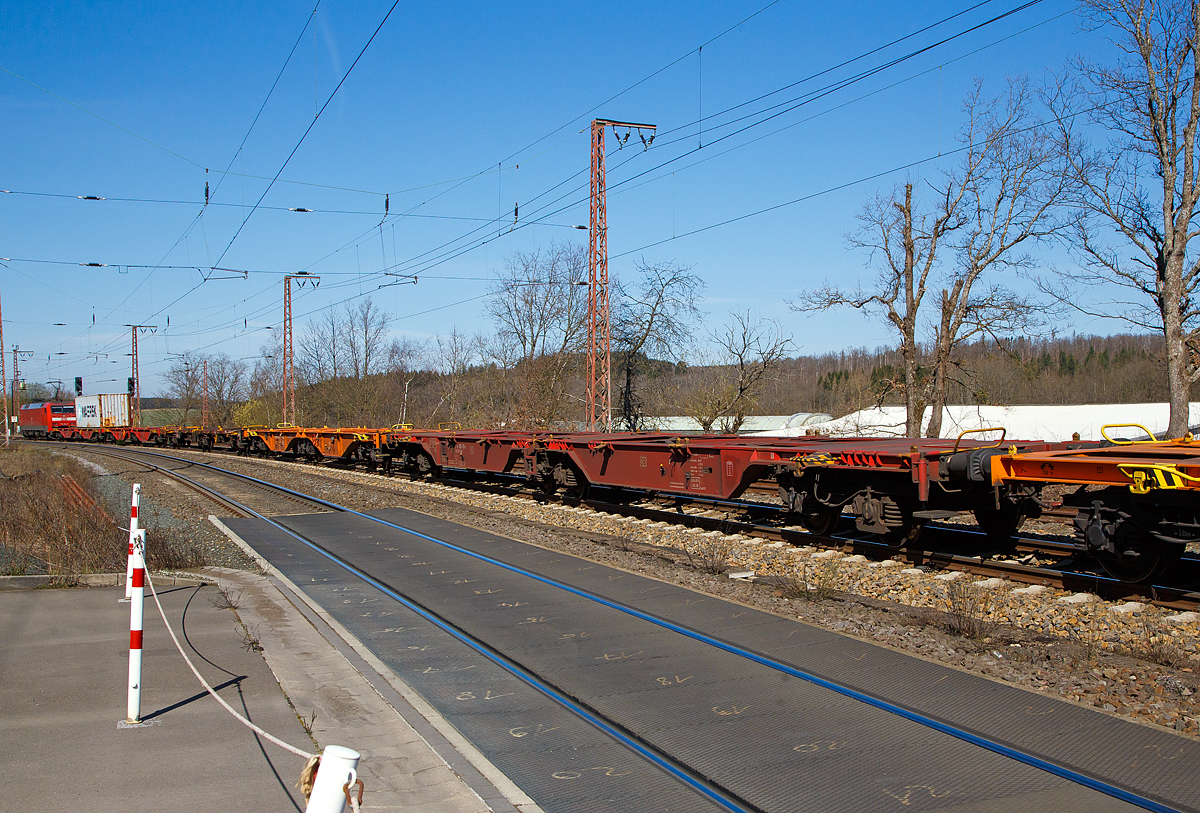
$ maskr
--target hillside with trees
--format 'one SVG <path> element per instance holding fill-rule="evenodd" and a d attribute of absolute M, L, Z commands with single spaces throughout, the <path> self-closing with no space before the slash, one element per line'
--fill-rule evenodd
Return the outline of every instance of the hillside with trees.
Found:
<path fill-rule="evenodd" d="M 547 362 L 506 366 L 484 356 L 488 344 L 478 336 L 471 340 L 455 332 L 452 340 L 426 348 L 407 346 L 387 355 L 379 370 L 356 376 L 352 373 L 314 381 L 302 379 L 296 392 L 303 424 L 338 426 L 387 426 L 404 422 L 427 428 L 446 423 L 482 428 L 565 428 L 582 420 L 585 355 L 575 352 L 558 357 L 563 397 L 534 416 L 528 410 L 530 395 L 544 385 Z M 952 371 L 948 404 L 1046 404 L 1162 402 L 1168 399 L 1162 338 L 1128 334 L 1036 340 L 1018 339 L 999 344 L 983 341 L 962 348 Z M 762 360 L 761 355 L 750 357 L 763 373 L 743 405 L 745 414 L 790 414 L 798 412 L 827 412 L 836 416 L 875 405 L 902 405 L 902 361 L 898 349 L 857 349 L 817 356 L 799 356 Z M 748 373 L 736 364 L 693 365 L 638 355 L 629 362 L 630 380 L 636 382 L 639 416 L 683 415 L 706 421 L 712 416 L 702 411 L 716 391 L 735 395 Z M 282 395 L 262 369 L 248 374 L 238 403 L 231 407 L 224 401 L 218 422 L 227 425 L 276 423 L 279 419 Z M 198 399 L 189 401 L 192 421 L 198 420 Z M 713 421 L 715 430 L 733 429 L 732 422 Z"/>

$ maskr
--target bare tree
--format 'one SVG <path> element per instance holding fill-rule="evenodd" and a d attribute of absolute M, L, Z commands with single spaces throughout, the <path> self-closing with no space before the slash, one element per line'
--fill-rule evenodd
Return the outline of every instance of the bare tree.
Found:
<path fill-rule="evenodd" d="M 1083 0 L 1083 14 L 1090 27 L 1107 33 L 1120 54 L 1107 66 L 1081 58 L 1046 96 L 1057 121 L 1072 180 L 1079 184 L 1079 215 L 1073 225 L 1072 242 L 1085 263 L 1086 271 L 1064 272 L 1069 282 L 1094 286 L 1096 276 L 1115 284 L 1127 293 L 1102 307 L 1091 309 L 1069 294 L 1062 298 L 1085 313 L 1121 318 L 1139 327 L 1164 334 L 1170 407 L 1169 436 L 1180 437 L 1187 431 L 1189 390 L 1200 377 L 1200 315 L 1194 295 L 1200 275 L 1200 265 L 1187 255 L 1190 241 L 1199 232 L 1191 227 L 1200 193 L 1196 137 L 1200 114 L 1200 4 L 1181 0 Z M 1077 122 L 1085 118 L 1107 129 L 1108 141 L 1098 146 L 1085 142 Z"/>
<path fill-rule="evenodd" d="M 685 410 L 707 433 L 717 426 L 719 431 L 733 433 L 739 430 L 746 416 L 755 405 L 765 380 L 779 367 L 793 346 L 791 337 L 775 321 L 756 319 L 750 311 L 740 312 L 730 312 L 731 321 L 719 331 L 711 333 L 711 340 L 719 349 L 720 363 L 709 366 L 708 375 L 684 400 Z"/>
<path fill-rule="evenodd" d="M 463 396 L 468 372 L 478 360 L 477 343 L 460 331 L 455 326 L 447 337 L 439 336 L 435 338 L 434 362 L 435 368 L 439 375 L 439 400 L 429 418 L 436 418 L 444 405 L 446 408 L 444 414 L 447 419 L 453 421 L 465 417 L 467 410 Z"/>
<path fill-rule="evenodd" d="M 865 205 L 859 215 L 861 227 L 846 239 L 852 247 L 867 249 L 878 271 L 875 288 L 848 292 L 827 283 L 823 288 L 802 293 L 792 307 L 801 311 L 817 311 L 843 306 L 880 313 L 899 335 L 903 366 L 903 382 L 887 382 L 902 392 L 907 410 L 906 435 L 919 437 L 927 398 L 927 376 L 923 375 L 918 338 L 920 310 L 945 236 L 965 223 L 957 211 L 964 190 L 947 188 L 937 196 L 937 205 L 931 210 L 923 210 L 914 199 L 912 182 L 904 185 L 902 196 L 897 189 L 886 197 L 878 196 Z"/>
<path fill-rule="evenodd" d="M 915 199 L 912 183 L 905 185 L 902 200 L 898 191 L 868 203 L 859 217 L 864 226 L 848 239 L 851 245 L 868 249 L 880 272 L 875 287 L 847 292 L 833 285 L 802 294 L 792 307 L 807 312 L 843 305 L 880 313 L 899 335 L 903 366 L 903 382 L 888 381 L 885 385 L 902 389 L 906 408 L 906 435 L 919 436 L 926 406 L 932 409 L 926 434 L 938 437 L 957 348 L 981 333 L 999 341 L 1004 333 L 1027 329 L 1039 319 L 1036 302 L 991 279 L 997 272 L 1029 266 L 1030 256 L 1021 249 L 1056 232 L 1062 225 L 1051 215 L 1065 197 L 1068 186 L 1054 141 L 1032 119 L 1027 81 L 1011 80 L 1004 95 L 996 99 L 983 100 L 979 82 L 963 104 L 967 120 L 958 137 L 962 146 L 962 163 L 933 188 L 934 206 L 926 209 Z M 931 325 L 922 312 L 924 297 L 940 285 L 938 312 Z M 934 337 L 925 359 L 917 335 L 928 324 Z M 953 263 L 944 262 L 945 251 L 953 251 Z"/>
<path fill-rule="evenodd" d="M 230 358 L 227 354 L 220 353 L 208 357 L 208 383 L 210 414 L 210 421 L 218 425 L 225 425 L 231 420 L 234 407 L 245 400 L 249 391 L 248 382 L 248 364 L 243 360 Z"/>
<path fill-rule="evenodd" d="M 242 426 L 251 423 L 265 425 L 272 425 L 282 420 L 282 410 L 281 395 L 283 389 L 282 346 L 281 337 L 272 334 L 271 339 L 260 348 L 259 356 L 255 361 L 250 377 L 247 396 L 255 403 L 252 409 L 239 411 L 235 422 Z"/>
<path fill-rule="evenodd" d="M 486 308 L 496 326 L 496 340 L 480 348 L 497 367 L 513 371 L 506 387 L 511 391 L 511 406 L 505 410 L 507 426 L 532 428 L 546 426 L 563 418 L 567 410 L 568 391 L 581 364 L 581 355 L 587 333 L 587 289 L 579 284 L 586 277 L 587 255 L 585 247 L 562 243 L 552 243 L 549 249 L 516 254 L 508 261 L 505 274 L 491 289 Z"/>
<path fill-rule="evenodd" d="M 697 304 L 705 284 L 689 267 L 670 263 L 648 265 L 643 260 L 634 267 L 639 277 L 631 285 L 618 284 L 612 331 L 612 341 L 616 353 L 617 369 L 622 378 L 619 412 L 628 430 L 638 432 L 641 410 L 634 383 L 639 364 L 649 356 L 661 359 L 678 360 L 691 341 L 694 325 L 703 318 Z"/>
<path fill-rule="evenodd" d="M 166 394 L 176 402 L 176 413 L 175 422 L 179 424 L 188 424 L 191 413 L 197 406 L 201 395 L 203 358 L 195 351 L 188 351 L 176 357 L 163 377 L 167 387 Z"/>
<path fill-rule="evenodd" d="M 348 367 L 347 374 L 360 381 L 371 375 L 381 371 L 386 361 L 386 341 L 392 318 L 390 314 L 380 308 L 369 297 L 354 305 L 347 302 L 343 324 L 345 355 Z"/>
<path fill-rule="evenodd" d="M 1070 185 L 1054 138 L 1033 119 L 1029 86 L 1024 78 L 1009 82 L 1005 94 L 992 100 L 982 99 L 979 81 L 964 103 L 967 120 L 959 139 L 966 149 L 960 168 L 948 175 L 946 198 L 957 188 L 960 198 L 959 211 L 965 221 L 951 238 L 957 260 L 941 291 L 940 311 L 932 345 L 931 413 L 926 436 L 939 437 L 955 351 L 959 346 L 983 334 L 1003 346 L 1004 336 L 1030 332 L 1043 323 L 1045 312 L 1034 299 L 987 278 L 1031 266 L 1032 256 L 1023 248 L 1060 233 L 1063 223 L 1055 214 L 1068 195 Z"/>
<path fill-rule="evenodd" d="M 245 361 L 232 359 L 224 353 L 211 355 L 190 351 L 181 355 L 172 365 L 164 377 L 169 386 L 168 393 L 175 399 L 178 406 L 178 415 L 176 419 L 179 423 L 189 423 L 199 414 L 204 396 L 206 363 L 208 370 L 207 383 L 211 422 L 222 425 L 231 419 L 233 408 L 237 402 L 244 401 L 248 393 L 248 366 Z"/>
<path fill-rule="evenodd" d="M 396 398 L 399 402 L 398 422 L 402 424 L 409 422 L 409 393 L 411 385 L 420 372 L 421 363 L 425 353 L 425 346 L 420 342 L 406 337 L 401 339 L 393 339 L 388 347 L 386 364 L 388 376 L 396 390 Z M 387 411 L 390 416 L 395 414 L 395 409 Z"/>
<path fill-rule="evenodd" d="M 540 356 L 580 350 L 586 340 L 587 322 L 587 289 L 578 283 L 587 279 L 587 252 L 584 246 L 553 242 L 549 249 L 516 254 L 507 261 L 505 274 L 492 286 L 486 308 L 497 327 L 497 334 L 504 342 L 514 344 L 522 361 Z"/>
<path fill-rule="evenodd" d="M 296 365 L 303 380 L 309 383 L 337 379 L 348 374 L 348 359 L 347 336 L 349 329 L 345 315 L 339 312 L 335 306 L 322 310 L 318 317 L 307 322 L 299 341 Z"/>

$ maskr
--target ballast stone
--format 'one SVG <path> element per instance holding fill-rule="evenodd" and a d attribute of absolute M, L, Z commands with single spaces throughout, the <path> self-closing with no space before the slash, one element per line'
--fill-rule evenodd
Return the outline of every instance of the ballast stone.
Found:
<path fill-rule="evenodd" d="M 1011 593 L 1025 595 L 1037 595 L 1047 591 L 1049 588 L 1043 585 L 1030 585 L 1028 586 L 1014 589 Z"/>
<path fill-rule="evenodd" d="M 1004 579 L 993 577 L 974 582 L 973 586 L 985 589 L 995 589 L 1003 587 L 1008 583 Z"/>

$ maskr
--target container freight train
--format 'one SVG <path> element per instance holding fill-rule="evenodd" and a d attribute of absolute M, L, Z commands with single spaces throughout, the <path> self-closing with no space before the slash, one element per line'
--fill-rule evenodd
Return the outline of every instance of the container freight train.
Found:
<path fill-rule="evenodd" d="M 223 450 L 245 455 L 333 462 L 416 477 L 496 478 L 519 479 L 546 494 L 561 493 L 580 500 L 592 489 L 604 489 L 609 499 L 648 494 L 735 501 L 753 486 L 775 488 L 786 512 L 814 533 L 827 533 L 848 516 L 857 530 L 890 547 L 913 541 L 928 522 L 972 513 L 993 547 L 1005 547 L 1025 522 L 1057 503 L 1043 494 L 1049 485 L 1070 490 L 1062 502 L 1077 508 L 1076 537 L 1113 577 L 1126 581 L 1154 580 L 1178 560 L 1188 542 L 1200 540 L 1200 443 L 1191 438 L 1160 442 L 1067 442 L 1017 441 L 999 440 L 977 440 L 974 432 L 953 440 L 906 438 L 753 437 L 714 435 L 688 436 L 647 433 L 564 433 L 463 430 L 417 431 L 406 425 L 387 428 L 247 428 L 215 431 L 192 427 L 135 427 L 105 424 L 105 416 L 119 417 L 119 406 L 107 411 L 101 401 L 96 417 L 80 415 L 79 425 L 55 430 L 64 439 Z"/>

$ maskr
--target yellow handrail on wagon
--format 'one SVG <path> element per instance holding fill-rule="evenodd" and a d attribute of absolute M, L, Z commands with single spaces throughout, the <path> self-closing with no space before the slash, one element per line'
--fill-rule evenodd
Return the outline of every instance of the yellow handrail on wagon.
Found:
<path fill-rule="evenodd" d="M 978 448 L 996 448 L 1000 446 L 1006 437 L 1006 427 L 984 427 L 982 428 L 965 430 L 958 435 L 952 452 L 957 452 L 962 439 L 967 435 L 993 431 L 1001 431 L 1001 436 L 992 445 Z"/>
<path fill-rule="evenodd" d="M 1118 424 L 1109 424 L 1102 426 L 1101 433 L 1104 439 L 1116 445 L 1133 445 L 1149 443 L 1158 443 L 1155 434 L 1144 426 L 1138 423 L 1122 423 Z M 1112 438 L 1108 434 L 1108 430 L 1118 428 L 1137 428 L 1142 430 L 1150 439 L 1145 441 L 1138 441 Z"/>

